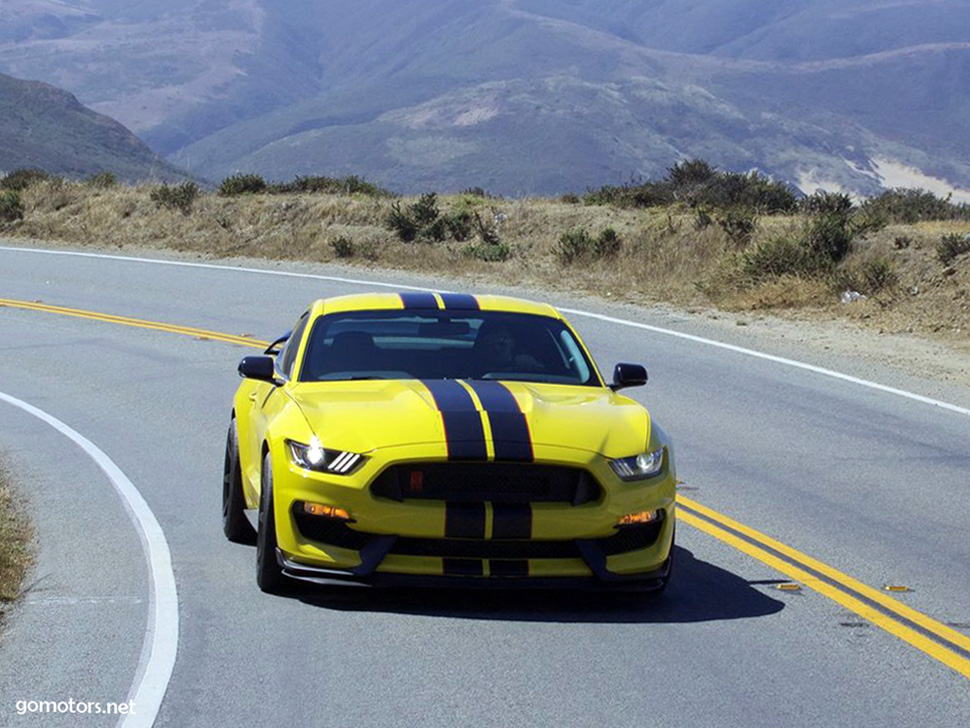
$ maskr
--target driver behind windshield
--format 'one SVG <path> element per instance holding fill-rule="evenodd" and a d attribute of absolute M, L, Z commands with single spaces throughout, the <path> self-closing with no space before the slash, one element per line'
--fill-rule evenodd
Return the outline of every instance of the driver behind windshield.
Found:
<path fill-rule="evenodd" d="M 539 361 L 529 354 L 522 351 L 520 344 L 507 324 L 486 321 L 481 326 L 475 341 L 476 363 L 482 373 L 504 371 L 535 371 L 543 369 Z"/>

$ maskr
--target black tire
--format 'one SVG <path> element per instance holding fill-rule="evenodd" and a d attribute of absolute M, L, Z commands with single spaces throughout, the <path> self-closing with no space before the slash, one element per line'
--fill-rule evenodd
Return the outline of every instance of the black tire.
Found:
<path fill-rule="evenodd" d="M 256 534 L 245 515 L 245 501 L 242 488 L 241 468 L 239 460 L 238 437 L 235 418 L 230 424 L 227 436 L 223 481 L 222 506 L 223 528 L 226 538 L 233 542 L 251 544 L 255 542 Z"/>
<path fill-rule="evenodd" d="M 282 570 L 277 561 L 277 544 L 273 503 L 273 484 L 271 456 L 268 452 L 263 461 L 261 476 L 261 490 L 257 538 L 257 583 L 263 592 L 274 594 L 279 593 L 284 583 Z"/>

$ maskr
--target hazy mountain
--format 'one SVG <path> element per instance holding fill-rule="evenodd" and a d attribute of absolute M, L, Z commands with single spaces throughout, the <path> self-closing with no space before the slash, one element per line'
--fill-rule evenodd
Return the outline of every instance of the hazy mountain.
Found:
<path fill-rule="evenodd" d="M 0 74 L 0 171 L 6 172 L 25 167 L 37 167 L 56 174 L 78 177 L 109 171 L 124 179 L 135 181 L 150 179 L 176 179 L 186 176 L 149 149 L 146 145 L 117 121 L 86 108 L 71 94 L 44 83 L 19 80 Z"/>
<path fill-rule="evenodd" d="M 910 166 L 959 186 L 970 187 L 970 0 L 347 0 L 270 2 L 266 0 L 75 0 L 8 0 L 0 5 L 0 70 L 52 81 L 77 93 L 86 104 L 122 120 L 154 147 L 197 173 L 214 179 L 238 169 L 285 179 L 299 173 L 358 173 L 403 191 L 481 185 L 502 192 L 552 192 L 658 173 L 683 156 L 700 156 L 729 169 L 759 168 L 810 187 L 818 182 L 869 192 L 888 182 L 884 170 Z"/>

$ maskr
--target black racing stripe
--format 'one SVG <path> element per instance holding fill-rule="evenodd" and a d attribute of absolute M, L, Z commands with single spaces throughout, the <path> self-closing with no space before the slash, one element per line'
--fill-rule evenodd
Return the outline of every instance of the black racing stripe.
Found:
<path fill-rule="evenodd" d="M 459 382 L 452 380 L 422 380 L 423 384 L 429 389 L 442 416 L 445 432 L 449 461 L 487 461 L 487 451 L 482 420 L 468 391 Z"/>
<path fill-rule="evenodd" d="M 445 528 L 445 538 L 485 539 L 486 508 L 484 503 L 446 503 Z"/>
<path fill-rule="evenodd" d="M 512 393 L 502 383 L 485 381 L 468 382 L 479 398 L 489 418 L 496 461 L 532 462 L 535 458 L 528 423 Z"/>
<path fill-rule="evenodd" d="M 439 309 L 438 301 L 433 293 L 415 292 L 399 293 L 399 295 L 405 309 Z"/>
<path fill-rule="evenodd" d="M 498 503 L 493 503 L 493 516 L 492 539 L 506 540 L 511 539 L 532 539 L 532 508 L 530 504 Z"/>
<path fill-rule="evenodd" d="M 484 576 L 484 565 L 482 560 L 474 559 L 454 559 L 446 558 L 442 560 L 443 562 L 443 575 L 450 576 Z"/>
<path fill-rule="evenodd" d="M 440 296 L 444 304 L 444 309 L 455 310 L 480 310 L 480 304 L 475 296 L 469 294 L 443 293 Z"/>
<path fill-rule="evenodd" d="M 489 573 L 491 577 L 505 578 L 514 577 L 528 577 L 529 573 L 529 564 L 527 560 L 489 560 Z"/>

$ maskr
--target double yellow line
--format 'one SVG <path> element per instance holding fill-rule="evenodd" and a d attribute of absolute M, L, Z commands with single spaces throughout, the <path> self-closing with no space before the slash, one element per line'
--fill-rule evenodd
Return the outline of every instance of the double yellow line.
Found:
<path fill-rule="evenodd" d="M 189 336 L 201 340 L 212 340 L 255 348 L 266 349 L 268 342 L 260 341 L 244 335 L 234 335 L 202 329 L 95 312 L 45 304 L 39 301 L 31 302 L 0 298 L 0 306 L 37 311 L 147 329 Z"/>
<path fill-rule="evenodd" d="M 970 679 L 970 638 L 889 596 L 799 551 L 679 494 L 677 498 L 678 519 L 726 543 L 823 595 L 955 670 Z"/>
<path fill-rule="evenodd" d="M 685 523 L 706 533 L 777 570 L 781 573 L 828 598 L 970 679 L 970 638 L 889 596 L 813 558 L 678 493 L 677 502 L 678 518 Z M 244 335 L 234 335 L 202 329 L 45 304 L 0 298 L 0 306 L 50 313 L 189 336 L 197 339 L 218 341 L 254 348 L 264 348 L 269 344 Z"/>

